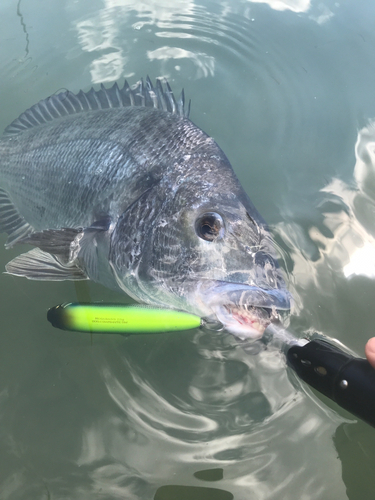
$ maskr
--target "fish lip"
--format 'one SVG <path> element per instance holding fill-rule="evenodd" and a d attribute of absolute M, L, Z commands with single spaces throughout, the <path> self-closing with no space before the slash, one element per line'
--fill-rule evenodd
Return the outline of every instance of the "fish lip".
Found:
<path fill-rule="evenodd" d="M 227 331 L 240 338 L 252 339 L 255 340 L 260 338 L 271 321 L 278 316 L 278 311 L 281 312 L 289 311 L 291 306 L 291 296 L 287 289 L 280 288 L 276 289 L 267 289 L 255 286 L 230 282 L 219 281 L 202 284 L 203 299 L 207 305 Z"/>
<path fill-rule="evenodd" d="M 220 281 L 216 281 L 204 286 L 201 292 L 207 305 L 212 308 L 220 305 L 223 306 L 232 304 L 238 307 L 258 307 L 266 309 L 288 311 L 291 307 L 291 296 L 287 289 L 281 288 L 272 288 L 268 289 L 246 284 L 240 283 Z"/>

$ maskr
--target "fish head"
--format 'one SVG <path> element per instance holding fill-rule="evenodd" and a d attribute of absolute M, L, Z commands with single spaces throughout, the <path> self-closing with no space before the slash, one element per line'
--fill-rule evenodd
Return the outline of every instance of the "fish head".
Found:
<path fill-rule="evenodd" d="M 183 231 L 179 239 L 180 243 L 176 263 L 181 269 L 180 275 L 184 275 L 184 279 L 180 281 L 180 295 L 184 296 L 192 312 L 198 313 L 210 320 L 218 320 L 226 330 L 239 337 L 256 339 L 260 337 L 271 320 L 278 318 L 290 310 L 291 297 L 286 286 L 284 271 L 280 267 L 278 258 L 281 254 L 267 226 L 241 188 L 235 193 L 221 193 L 204 202 L 190 207 L 180 214 L 179 224 Z M 176 289 L 178 280 L 174 280 Z"/>
<path fill-rule="evenodd" d="M 290 296 L 287 290 L 283 274 L 278 263 L 276 245 L 266 225 L 235 177 L 227 172 L 226 176 L 213 182 L 198 176 L 187 181 L 171 185 L 157 194 L 156 188 L 143 210 L 137 210 L 145 216 L 151 211 L 148 221 L 137 221 L 137 227 L 131 229 L 127 223 L 122 229 L 120 221 L 113 237 L 118 243 L 113 242 L 111 264 L 119 286 L 137 301 L 185 310 L 199 315 L 209 321 L 219 321 L 225 329 L 242 338 L 260 338 L 273 317 L 290 309 Z M 122 248 L 120 242 L 130 242 Z M 130 262 L 128 255 L 133 252 Z"/>

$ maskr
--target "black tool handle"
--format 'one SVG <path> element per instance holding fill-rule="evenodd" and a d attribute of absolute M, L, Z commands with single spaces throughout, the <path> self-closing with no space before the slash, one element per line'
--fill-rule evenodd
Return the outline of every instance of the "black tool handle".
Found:
<path fill-rule="evenodd" d="M 290 348 L 287 353 L 288 364 L 292 367 L 299 377 L 312 387 L 334 401 L 349 412 L 375 427 L 375 370 L 366 359 L 357 358 L 341 350 L 337 347 L 321 339 L 311 341 L 303 346 L 295 345 Z"/>

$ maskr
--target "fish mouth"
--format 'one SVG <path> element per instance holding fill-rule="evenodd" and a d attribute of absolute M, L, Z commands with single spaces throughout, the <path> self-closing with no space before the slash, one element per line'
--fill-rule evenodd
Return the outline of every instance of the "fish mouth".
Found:
<path fill-rule="evenodd" d="M 258 307 L 246 306 L 239 307 L 231 304 L 225 304 L 213 308 L 217 318 L 227 331 L 242 339 L 251 339 L 256 340 L 262 337 L 265 330 L 271 322 L 271 321 L 280 318 L 276 310 L 270 309 L 266 309 Z"/>
<path fill-rule="evenodd" d="M 291 301 L 291 297 L 288 291 L 282 288 L 274 289 L 264 289 L 259 287 L 241 284 L 240 283 L 216 282 L 205 288 L 204 295 L 204 300 L 216 317 L 227 331 L 240 338 L 252 339 L 255 340 L 260 338 L 269 324 L 274 320 L 280 319 L 280 315 L 290 310 Z"/>

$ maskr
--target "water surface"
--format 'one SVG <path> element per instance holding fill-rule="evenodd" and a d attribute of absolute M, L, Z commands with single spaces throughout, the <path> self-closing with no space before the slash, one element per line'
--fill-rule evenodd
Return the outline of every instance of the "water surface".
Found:
<path fill-rule="evenodd" d="M 306 0 L 231 1 L 107 0 L 3 0 L 0 5 L 0 125 L 3 129 L 26 108 L 62 88 L 78 91 L 99 83 L 127 79 L 132 83 L 142 76 L 167 77 L 177 94 L 183 86 L 192 103 L 191 119 L 218 141 L 258 210 L 269 223 L 281 247 L 294 299 L 290 324 L 300 336 L 315 330 L 336 338 L 362 355 L 365 342 L 375 331 L 375 127 L 375 40 L 372 0 L 338 2 Z M 287 369 L 282 355 L 275 347 L 246 349 L 230 335 L 200 331 L 144 337 L 91 336 L 56 331 L 45 321 L 48 307 L 77 299 L 77 294 L 90 294 L 92 300 L 121 301 L 121 297 L 96 284 L 77 290 L 73 283 L 43 283 L 2 275 L 0 279 L 1 294 L 0 403 L 0 498 L 5 500 L 56 499 L 186 499 L 287 500 L 374 499 L 375 431 L 301 385 Z M 23 249 L 8 250 L 0 249 L 0 269 Z"/>

